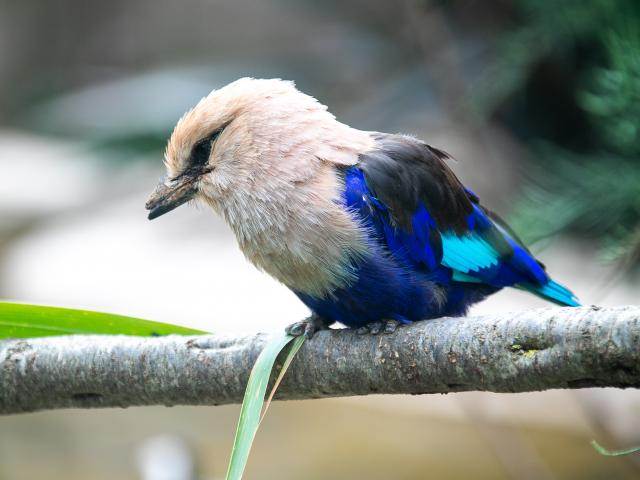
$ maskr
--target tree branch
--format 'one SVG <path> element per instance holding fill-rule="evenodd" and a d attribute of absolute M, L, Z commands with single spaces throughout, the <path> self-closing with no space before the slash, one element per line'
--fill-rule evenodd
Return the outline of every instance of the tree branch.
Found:
<path fill-rule="evenodd" d="M 299 351 L 276 396 L 280 399 L 301 399 L 386 393 L 422 394 L 467 391 L 519 392 L 563 388 L 605 387 L 640 388 L 640 306 L 611 308 L 549 308 L 492 316 L 441 319 L 421 322 L 400 329 L 393 335 L 360 336 L 349 330 L 320 332 Z M 0 342 L 0 414 L 6 414 L 58 408 L 123 407 L 138 405 L 216 405 L 240 402 L 253 363 L 268 339 L 266 333 L 240 337 L 220 336 L 187 337 L 63 336 Z"/>

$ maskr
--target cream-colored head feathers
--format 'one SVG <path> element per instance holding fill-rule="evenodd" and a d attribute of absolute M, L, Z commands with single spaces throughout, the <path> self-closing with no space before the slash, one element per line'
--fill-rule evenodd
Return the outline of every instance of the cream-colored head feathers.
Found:
<path fill-rule="evenodd" d="M 316 156 L 324 160 L 338 164 L 354 164 L 354 154 L 371 148 L 372 142 L 369 136 L 338 122 L 325 106 L 312 97 L 297 90 L 293 82 L 276 79 L 241 78 L 220 89 L 213 91 L 179 120 L 171 136 L 165 154 L 165 160 L 170 177 L 175 177 L 188 167 L 189 156 L 194 144 L 224 126 L 223 131 L 213 145 L 210 161 L 216 168 L 225 166 L 228 161 L 244 172 L 260 162 L 274 163 L 289 155 Z M 287 158 L 287 165 L 291 167 L 292 158 Z"/>
<path fill-rule="evenodd" d="M 207 173 L 198 178 L 196 198 L 205 201 L 224 217 L 235 233 L 241 248 L 249 260 L 293 289 L 320 296 L 350 281 L 350 264 L 366 247 L 362 229 L 341 204 L 341 181 L 335 167 L 355 164 L 359 154 L 371 150 L 374 143 L 370 135 L 341 123 L 316 99 L 297 90 L 292 82 L 275 79 L 267 80 L 244 78 L 212 92 L 182 117 L 176 126 L 167 147 L 165 159 L 169 178 L 175 178 L 188 169 L 193 147 L 216 131 L 223 129 L 211 145 Z"/>
<path fill-rule="evenodd" d="M 218 129 L 236 120 L 236 125 L 232 125 L 236 137 L 247 131 L 237 131 L 242 118 L 251 110 L 259 111 L 264 103 L 275 96 L 289 96 L 296 93 L 293 83 L 280 80 L 259 80 L 248 78 L 242 78 L 220 89 L 212 91 L 209 95 L 201 99 L 197 105 L 183 115 L 175 127 L 168 144 L 165 154 L 165 159 L 170 175 L 176 176 L 182 169 L 186 168 L 191 150 L 196 143 Z M 230 135 L 231 130 L 222 137 L 217 149 L 218 155 L 223 150 L 224 142 Z M 243 138 L 243 142 L 249 139 Z"/>

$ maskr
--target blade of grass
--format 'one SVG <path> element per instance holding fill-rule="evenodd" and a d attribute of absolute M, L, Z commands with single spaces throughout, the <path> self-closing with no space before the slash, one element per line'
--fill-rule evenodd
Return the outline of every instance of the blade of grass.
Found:
<path fill-rule="evenodd" d="M 601 446 L 596 440 L 592 440 L 591 443 L 592 447 L 600 454 L 606 456 L 619 456 L 626 455 L 638 452 L 640 452 L 640 446 L 636 447 L 626 448 L 628 449 L 614 450 L 609 450 Z"/>
<path fill-rule="evenodd" d="M 276 380 L 275 381 L 268 398 L 265 402 L 261 417 L 259 423 L 261 423 L 266 415 L 267 411 L 280 384 L 293 359 L 306 339 L 304 335 L 296 337 L 288 352 L 282 367 Z"/>
<path fill-rule="evenodd" d="M 174 334 L 189 335 L 205 334 L 205 332 L 175 325 L 112 314 L 65 308 L 13 303 L 0 301 L 0 338 L 29 338 L 45 336 L 77 334 L 119 334 L 141 336 L 150 336 Z"/>
<path fill-rule="evenodd" d="M 268 343 L 260 354 L 251 372 L 243 400 L 230 460 L 226 476 L 226 480 L 241 480 L 245 468 L 251 447 L 261 420 L 261 413 L 270 376 L 277 356 L 292 340 L 296 340 L 286 359 L 280 374 L 283 375 L 291 360 L 298 351 L 304 340 L 286 334 L 282 334 L 275 337 Z M 279 382 L 277 380 L 274 390 Z"/>

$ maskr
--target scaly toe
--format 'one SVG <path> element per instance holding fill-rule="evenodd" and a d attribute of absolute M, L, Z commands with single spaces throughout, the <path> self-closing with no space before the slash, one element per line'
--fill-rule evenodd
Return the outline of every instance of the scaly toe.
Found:
<path fill-rule="evenodd" d="M 383 321 L 378 321 L 367 324 L 367 326 L 369 330 L 372 335 L 377 335 L 383 331 L 385 326 Z"/>
<path fill-rule="evenodd" d="M 390 320 L 387 320 L 385 325 L 384 328 L 384 333 L 386 334 L 390 334 L 395 332 L 400 325 L 401 324 L 399 321 L 392 319 L 388 319 Z"/>
<path fill-rule="evenodd" d="M 331 322 L 328 322 L 322 318 L 314 314 L 311 315 L 311 316 L 303 320 L 294 323 L 285 328 L 285 332 L 293 336 L 299 336 L 304 335 L 307 339 L 311 339 L 319 330 L 328 329 Z"/>
<path fill-rule="evenodd" d="M 295 336 L 300 336 L 306 334 L 309 322 L 303 321 L 299 321 L 285 327 L 285 332 L 290 335 Z"/>
<path fill-rule="evenodd" d="M 314 322 L 308 321 L 310 322 L 306 322 L 306 324 L 304 328 L 304 334 L 307 339 L 311 339 L 318 330 L 320 330 Z"/>
<path fill-rule="evenodd" d="M 394 333 L 397 329 L 402 323 L 394 319 L 388 319 L 379 321 L 371 322 L 363 326 L 356 329 L 355 332 L 356 334 L 361 335 L 368 334 L 377 335 L 381 333 L 390 334 Z"/>

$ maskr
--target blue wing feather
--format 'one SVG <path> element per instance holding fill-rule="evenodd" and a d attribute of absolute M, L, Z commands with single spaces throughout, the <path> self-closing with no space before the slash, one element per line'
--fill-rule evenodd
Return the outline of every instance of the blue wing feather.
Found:
<path fill-rule="evenodd" d="M 378 199 L 369 188 L 364 174 L 358 167 L 351 167 L 345 177 L 345 203 L 386 245 L 390 253 L 400 260 L 432 274 L 441 281 L 448 283 L 452 281 L 470 285 L 483 284 L 494 287 L 516 286 L 558 303 L 569 305 L 578 305 L 576 298 L 569 290 L 551 280 L 537 260 L 504 228 L 493 220 L 476 202 L 466 220 L 467 232 L 457 232 L 450 229 L 442 231 L 423 202 L 419 202 L 411 215 L 411 229 L 403 228 L 395 222 L 387 206 Z"/>
<path fill-rule="evenodd" d="M 365 232 L 366 254 L 349 260 L 352 264 L 343 266 L 354 273 L 353 280 L 323 296 L 293 289 L 301 300 L 318 315 L 330 321 L 337 321 L 354 328 L 385 319 L 407 322 L 447 316 L 465 315 L 469 306 L 506 286 L 515 286 L 561 304 L 576 305 L 577 301 L 570 291 L 549 279 L 543 268 L 520 242 L 515 234 L 496 217 L 481 206 L 478 197 L 463 186 L 446 164 L 447 154 L 415 139 L 397 135 L 375 134 L 377 148 L 360 155 L 358 165 L 339 170 L 344 181 L 343 204 Z"/>
<path fill-rule="evenodd" d="M 442 256 L 442 245 L 435 221 L 424 206 L 420 206 L 412 216 L 412 230 L 409 232 L 394 225 L 387 207 L 374 196 L 368 187 L 363 172 L 354 166 L 346 172 L 345 179 L 345 203 L 351 210 L 355 212 L 366 227 L 374 231 L 376 237 L 384 240 L 390 252 L 398 258 L 408 262 L 423 265 L 428 271 L 436 271 L 440 265 Z"/>

